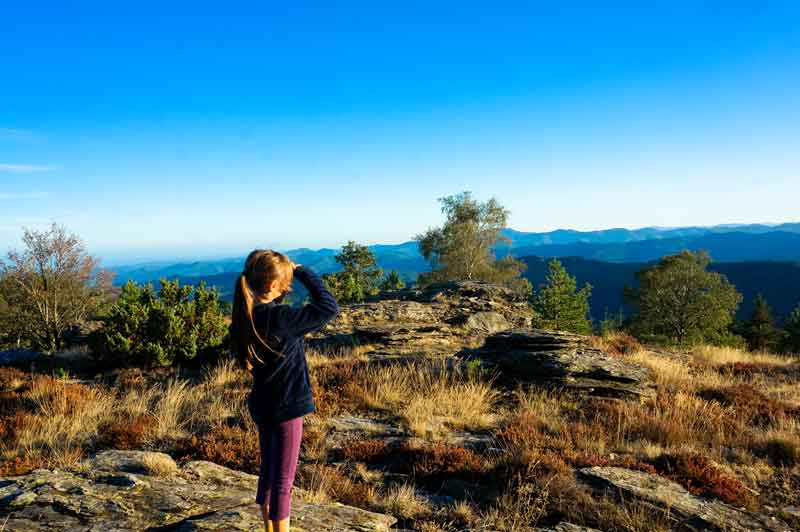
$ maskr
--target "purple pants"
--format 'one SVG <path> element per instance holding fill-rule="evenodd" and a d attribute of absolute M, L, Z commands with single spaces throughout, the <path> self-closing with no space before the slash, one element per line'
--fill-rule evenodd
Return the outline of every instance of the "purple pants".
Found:
<path fill-rule="evenodd" d="M 291 493 L 297 466 L 302 435 L 303 418 L 299 417 L 279 423 L 262 424 L 258 425 L 261 461 L 256 500 L 257 504 L 262 505 L 269 502 L 269 520 L 282 520 L 290 516 L 291 506 Z"/>

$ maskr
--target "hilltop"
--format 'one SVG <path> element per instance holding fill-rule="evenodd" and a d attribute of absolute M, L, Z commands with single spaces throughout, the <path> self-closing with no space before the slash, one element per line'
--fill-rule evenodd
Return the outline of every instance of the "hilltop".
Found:
<path fill-rule="evenodd" d="M 387 530 L 388 526 L 425 531 L 484 530 L 556 530 L 655 531 L 678 530 L 786 531 L 800 524 L 800 394 L 800 363 L 797 359 L 703 346 L 684 353 L 649 348 L 622 334 L 602 338 L 531 329 L 526 304 L 508 289 L 482 283 L 458 282 L 383 293 L 372 301 L 344 306 L 338 318 L 307 341 L 317 412 L 306 418 L 297 487 L 299 500 L 293 524 L 302 530 Z M 7 530 L 43 530 L 73 530 L 75 526 L 113 526 L 119 530 L 257 530 L 251 499 L 258 464 L 256 432 L 244 406 L 249 376 L 223 359 L 205 370 L 169 368 L 146 372 L 133 368 L 100 374 L 75 362 L 68 379 L 4 368 L 0 373 L 2 390 L 3 493 L 0 508 Z"/>

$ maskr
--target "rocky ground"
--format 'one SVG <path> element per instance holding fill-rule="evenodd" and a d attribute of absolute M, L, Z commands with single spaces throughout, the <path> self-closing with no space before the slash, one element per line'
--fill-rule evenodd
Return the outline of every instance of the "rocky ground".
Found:
<path fill-rule="evenodd" d="M 710 349 L 689 353 L 647 351 L 625 336 L 603 339 L 531 329 L 528 305 L 506 289 L 481 283 L 451 283 L 386 293 L 374 301 L 344 307 L 338 319 L 307 341 L 319 412 L 306 418 L 292 525 L 298 531 L 420 530 L 425 532 L 555 530 L 561 532 L 599 530 L 800 530 L 800 397 L 797 390 L 800 370 L 795 360 Z M 8 476 L 0 480 L 0 530 L 259 530 L 259 516 L 253 503 L 257 450 L 253 428 L 241 406 L 247 380 L 229 366 L 222 365 L 198 379 L 164 381 L 169 377 L 119 374 L 88 383 L 63 385 L 66 400 L 48 396 L 51 381 L 15 375 L 4 379 L 0 431 Z M 104 401 L 122 411 L 111 417 L 91 405 Z M 133 450 L 104 450 L 117 445 Z"/>

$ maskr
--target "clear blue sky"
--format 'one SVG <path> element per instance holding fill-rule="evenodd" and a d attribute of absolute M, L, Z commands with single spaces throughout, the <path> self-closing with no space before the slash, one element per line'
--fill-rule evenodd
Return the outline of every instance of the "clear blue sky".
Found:
<path fill-rule="evenodd" d="M 529 2 L 280 2 L 127 2 L 46 2 L 5 0 L 0 6 L 0 250 L 16 245 L 23 225 L 41 228 L 53 219 L 81 235 L 91 250 L 111 262 L 136 257 L 242 254 L 254 246 L 295 247 L 336 246 L 351 238 L 365 243 L 401 242 L 441 221 L 436 198 L 468 188 L 480 199 L 494 195 L 512 211 L 510 225 L 519 231 L 797 221 L 800 185 L 800 2 L 672 2 L 588 3 L 556 8 Z"/>

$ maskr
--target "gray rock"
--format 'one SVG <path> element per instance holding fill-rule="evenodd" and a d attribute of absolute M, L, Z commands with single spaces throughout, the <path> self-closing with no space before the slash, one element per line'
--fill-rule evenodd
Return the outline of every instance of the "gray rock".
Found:
<path fill-rule="evenodd" d="M 534 529 L 535 532 L 601 532 L 597 530 L 592 528 L 576 525 L 566 522 L 562 522 L 552 527 L 540 528 Z"/>
<path fill-rule="evenodd" d="M 497 312 L 478 312 L 469 316 L 465 323 L 466 328 L 490 334 L 510 329 L 511 325 L 503 315 Z"/>
<path fill-rule="evenodd" d="M 4 531 L 66 531 L 81 530 L 111 532 L 153 530 L 264 530 L 254 501 L 257 477 L 203 461 L 191 462 L 169 474 L 170 468 L 163 465 L 173 461 L 168 455 L 138 451 L 106 451 L 82 463 L 73 471 L 36 470 L 26 475 L 0 479 L 0 523 L 5 523 Z M 293 527 L 300 530 L 343 531 L 386 530 L 397 521 L 392 516 L 374 513 L 338 504 L 313 504 L 300 501 L 303 493 L 297 490 L 293 507 Z M 153 463 L 162 465 L 153 470 Z"/>
<path fill-rule="evenodd" d="M 669 511 L 670 515 L 676 519 L 675 529 L 693 531 L 709 530 L 730 532 L 773 531 L 790 531 L 788 525 L 772 517 L 751 513 L 736 508 L 717 500 L 708 500 L 693 495 L 676 483 L 656 475 L 615 467 L 593 467 L 580 470 L 579 474 L 581 479 L 594 488 L 627 498 L 633 497 L 659 508 Z"/>
<path fill-rule="evenodd" d="M 533 329 L 514 329 L 487 336 L 484 345 L 476 349 L 467 349 L 462 354 L 469 357 L 476 357 L 489 365 L 494 365 L 507 374 L 526 381 L 575 390 L 592 396 L 622 398 L 653 396 L 655 391 L 649 372 L 644 368 L 589 346 L 586 337 L 570 333 Z"/>
<path fill-rule="evenodd" d="M 531 312 L 526 302 L 506 288 L 478 282 L 455 282 L 432 285 L 423 290 L 415 289 L 382 292 L 377 299 L 359 304 L 343 305 L 337 318 L 320 333 L 309 339 L 310 345 L 320 346 L 356 343 L 373 346 L 370 355 L 392 357 L 453 355 L 463 348 L 479 345 L 488 334 L 515 327 L 529 327 L 531 320 Z"/>

